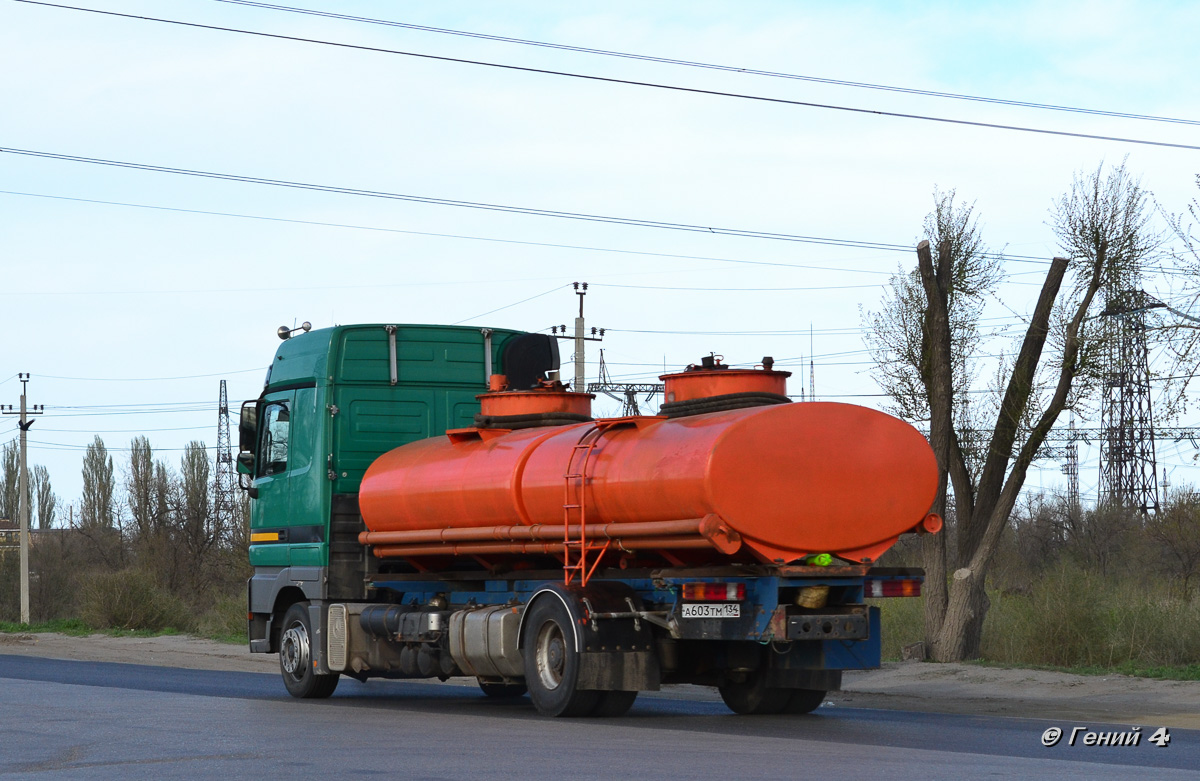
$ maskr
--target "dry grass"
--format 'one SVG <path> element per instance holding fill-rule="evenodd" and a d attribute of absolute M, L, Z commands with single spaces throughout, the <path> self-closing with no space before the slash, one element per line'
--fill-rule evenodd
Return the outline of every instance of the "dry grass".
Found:
<path fill-rule="evenodd" d="M 989 591 L 991 605 L 984 624 L 980 661 L 1007 665 L 1067 668 L 1091 672 L 1103 670 L 1162 676 L 1165 671 L 1193 671 L 1200 662 L 1200 602 L 1181 599 L 1161 583 L 1122 582 L 1065 564 L 1047 572 L 1022 593 Z M 902 646 L 922 640 L 924 599 L 896 599 L 874 600 L 882 608 L 884 660 L 899 660 Z"/>

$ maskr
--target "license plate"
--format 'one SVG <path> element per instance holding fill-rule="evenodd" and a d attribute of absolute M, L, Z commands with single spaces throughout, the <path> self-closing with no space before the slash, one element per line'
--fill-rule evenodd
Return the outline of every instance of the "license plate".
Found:
<path fill-rule="evenodd" d="M 702 618 L 709 619 L 740 618 L 740 603 L 683 603 L 681 613 L 682 618 Z"/>

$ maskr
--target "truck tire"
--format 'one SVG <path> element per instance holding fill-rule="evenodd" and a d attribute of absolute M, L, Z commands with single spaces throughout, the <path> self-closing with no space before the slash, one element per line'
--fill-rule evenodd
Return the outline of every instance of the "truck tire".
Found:
<path fill-rule="evenodd" d="M 597 717 L 613 717 L 623 715 L 631 708 L 638 694 L 638 691 L 606 691 L 601 693 L 600 701 L 589 715 Z"/>
<path fill-rule="evenodd" d="M 766 672 L 760 669 L 749 673 L 745 681 L 727 683 L 718 687 L 722 699 L 731 710 L 740 715 L 768 715 L 782 713 L 789 705 L 793 690 L 770 687 L 766 685 Z"/>
<path fill-rule="evenodd" d="M 509 699 L 521 697 L 527 692 L 527 686 L 523 683 L 516 683 L 510 684 L 495 682 L 486 682 L 482 680 L 478 680 L 478 684 L 482 692 L 489 698 L 502 699 Z"/>
<path fill-rule="evenodd" d="M 805 714 L 810 713 L 820 706 L 826 696 L 826 692 L 822 690 L 806 689 L 795 689 L 790 691 L 790 698 L 783 712 L 791 714 Z"/>
<path fill-rule="evenodd" d="M 576 689 L 579 670 L 579 654 L 575 646 L 572 620 L 565 606 L 556 598 L 546 597 L 535 601 L 527 614 L 524 645 L 524 662 L 526 682 L 532 702 L 539 713 L 548 716 L 585 716 L 591 714 L 599 704 L 602 692 Z"/>
<path fill-rule="evenodd" d="M 299 602 L 288 608 L 284 615 L 279 642 L 279 657 L 281 673 L 288 692 L 295 698 L 328 698 L 335 691 L 340 674 L 318 674 L 313 671 L 311 647 L 312 634 L 307 602 Z"/>

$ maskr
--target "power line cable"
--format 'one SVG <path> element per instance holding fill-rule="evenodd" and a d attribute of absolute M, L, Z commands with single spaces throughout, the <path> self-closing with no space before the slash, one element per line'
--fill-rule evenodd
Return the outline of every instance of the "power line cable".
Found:
<path fill-rule="evenodd" d="M 0 190 L 0 194 L 8 195 L 123 207 L 316 226 L 518 245 L 595 252 L 776 267 L 896 276 L 897 272 L 867 269 L 750 260 L 734 258 L 695 255 L 521 240 L 459 234 L 453 234 L 311 220 L 278 217 L 127 202 L 122 202 L 10 190 Z M 259 288 L 221 288 L 217 289 L 159 290 L 135 292 L 177 293 L 250 292 Z M 274 290 L 302 290 L 359 289 L 367 285 L 281 287 Z M 374 284 L 369 287 L 405 287 L 417 285 L 461 284 L 461 281 L 416 283 Z M 1017 261 L 1037 259 L 1033 256 L 1020 256 L 992 253 L 993 256 Z M 88 290 L 88 295 L 126 293 L 132 291 L 102 291 Z M 1040 270 L 1008 273 L 1008 277 L 1036 274 L 1042 274 Z M 43 292 L 24 290 L 21 295 L 47 295 Z M 1162 274 L 1177 274 L 1178 270 L 1158 269 Z M 1005 284 L 1038 285 L 1042 284 L 1013 282 L 1006 279 Z M 861 286 L 877 287 L 888 282 Z M 55 293 L 55 295 L 70 295 L 79 293 Z M 15 374 L 0 384 L 15 378 Z M 606 283 L 592 283 L 600 287 Z"/>
<path fill-rule="evenodd" d="M 651 88 L 687 93 L 871 115 L 1038 134 L 1193 150 L 1200 150 L 1200 146 L 1159 141 L 1074 132 L 889 111 L 705 89 L 523 66 L 368 46 L 235 28 L 51 3 L 34 0 L 13 0 L 20 3 L 203 29 L 364 51 L 413 57 L 423 59 L 582 79 L 599 82 Z"/>
<path fill-rule="evenodd" d="M 591 287 L 599 287 L 664 291 L 689 292 L 697 291 L 704 292 L 785 292 L 846 289 L 877 288 L 884 286 L 885 282 L 873 284 L 793 287 L 763 287 L 749 288 L 727 287 L 696 287 L 639 285 L 604 283 L 591 283 Z"/>
<path fill-rule="evenodd" d="M 143 428 L 114 430 L 88 429 L 64 429 L 56 428 L 38 427 L 40 432 L 70 433 L 84 433 L 91 434 L 114 433 L 149 433 L 183 431 L 207 430 L 213 427 L 205 426 L 174 427 L 166 428 Z"/>
<path fill-rule="evenodd" d="M 569 287 L 569 284 L 562 284 L 537 294 L 503 306 L 469 317 L 452 324 L 453 325 L 459 325 L 478 318 L 536 299 L 544 296 L 556 291 Z"/>
<path fill-rule="evenodd" d="M 129 377 L 125 378 L 77 377 L 61 376 L 42 374 L 36 375 L 40 378 L 75 381 L 102 382 L 135 382 L 170 381 L 217 377 L 223 377 L 229 375 L 256 372 L 264 372 L 267 367 L 255 367 L 257 368 L 207 374 L 189 375 L 169 377 Z"/>
<path fill-rule="evenodd" d="M 365 197 L 547 217 L 688 232 L 874 250 L 911 253 L 914 248 L 909 245 L 732 228 L 621 217 L 433 197 L 310 183 L 164 166 L 6 147 L 0 147 L 0 152 L 31 157 L 237 182 Z M 1009 261 L 1050 265 L 1049 260 L 1032 256 L 986 253 L 986 257 L 995 257 Z"/>
<path fill-rule="evenodd" d="M 462 37 L 565 51 L 727 72 L 889 92 L 1027 108 L 1129 119 L 1200 126 L 1200 120 L 1185 119 L 991 97 L 813 76 L 633 53 L 548 42 L 423 25 L 245 0 L 214 0 L 222 3 L 299 14 Z"/>
<path fill-rule="evenodd" d="M 34 446 L 34 449 L 70 451 L 74 452 L 86 450 L 95 443 L 76 445 L 68 443 L 27 440 L 28 444 Z M 133 448 L 117 447 L 110 447 L 105 445 L 105 452 L 131 452 Z M 178 447 L 176 448 L 151 448 L 155 452 L 162 452 L 183 451 L 189 449 L 185 447 Z M 216 450 L 217 446 L 204 446 L 203 450 Z"/>
<path fill-rule="evenodd" d="M 340 223 L 283 218 L 227 212 L 190 209 L 144 204 L 81 198 L 15 191 L 0 190 L 0 194 L 165 211 L 340 228 L 468 240 L 540 247 L 677 259 L 695 260 L 789 268 L 874 274 L 893 276 L 895 272 L 889 271 L 750 260 L 719 257 L 657 252 L 496 238 L 458 234 L 449 234 Z M 327 286 L 288 288 L 273 288 L 292 290 L 355 288 L 363 286 Z M 199 292 L 243 292 L 260 288 L 240 288 L 203 291 Z M 159 292 L 198 292 L 194 291 L 154 291 Z M 446 284 L 461 284 L 461 280 L 457 280 Z M 387 285 L 370 285 L 375 288 Z"/>
<path fill-rule="evenodd" d="M 157 408 L 205 405 L 216 407 L 216 403 L 207 401 L 180 401 L 178 402 L 145 402 L 125 404 L 70 405 L 45 405 L 47 410 L 64 409 L 70 410 L 93 409 L 114 409 L 137 408 L 153 409 Z"/>
<path fill-rule="evenodd" d="M 130 415 L 173 414 L 190 414 L 203 413 L 210 416 L 215 410 L 215 404 L 211 407 L 207 408 L 181 409 L 137 410 L 88 412 L 76 413 L 76 412 L 48 414 L 47 417 L 63 418 Z"/>

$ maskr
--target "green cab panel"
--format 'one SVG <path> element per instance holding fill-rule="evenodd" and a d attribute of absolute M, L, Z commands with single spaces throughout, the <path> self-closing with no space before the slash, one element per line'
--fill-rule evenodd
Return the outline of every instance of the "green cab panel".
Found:
<path fill-rule="evenodd" d="M 259 494 L 252 500 L 250 562 L 254 566 L 328 566 L 330 542 L 343 545 L 352 540 L 331 540 L 331 497 L 357 494 L 364 472 L 376 458 L 395 447 L 471 425 L 480 405 L 475 396 L 486 391 L 488 368 L 503 374 L 504 345 L 523 332 L 490 330 L 491 356 L 486 355 L 484 330 L 476 327 L 417 325 L 352 325 L 311 331 L 288 339 L 278 347 L 256 410 L 258 425 L 255 465 L 252 484 Z"/>

